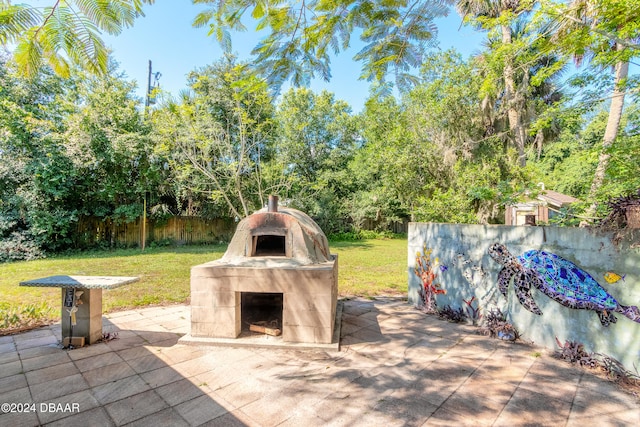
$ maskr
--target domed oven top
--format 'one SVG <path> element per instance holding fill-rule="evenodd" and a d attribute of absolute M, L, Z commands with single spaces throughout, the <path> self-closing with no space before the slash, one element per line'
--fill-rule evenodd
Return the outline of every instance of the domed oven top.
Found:
<path fill-rule="evenodd" d="M 318 225 L 307 215 L 299 210 L 288 208 L 275 208 L 270 204 L 270 209 L 265 208 L 251 215 L 240 222 L 221 262 L 249 264 L 253 263 L 259 264 L 266 259 L 286 261 L 301 265 L 325 263 L 333 259 L 329 251 L 327 238 Z"/>

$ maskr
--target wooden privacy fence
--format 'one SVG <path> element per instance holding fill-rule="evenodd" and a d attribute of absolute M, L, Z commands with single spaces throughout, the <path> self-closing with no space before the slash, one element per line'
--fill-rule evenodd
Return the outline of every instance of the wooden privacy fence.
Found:
<path fill-rule="evenodd" d="M 407 234 L 408 228 L 409 220 L 397 221 L 393 221 L 381 227 L 380 222 L 375 219 L 367 218 L 362 221 L 361 229 L 366 230 L 378 230 L 381 228 L 387 231 L 390 231 L 397 234 Z"/>
<path fill-rule="evenodd" d="M 232 219 L 225 218 L 211 219 L 205 219 L 197 217 L 171 217 L 167 220 L 157 221 L 147 219 L 145 228 L 146 240 L 147 244 L 154 242 L 170 242 L 180 244 L 192 244 L 215 243 L 222 241 L 229 241 L 235 230 L 236 225 Z M 114 222 L 114 220 L 91 217 L 81 217 L 77 225 L 77 232 L 74 238 L 74 246 L 79 248 L 106 245 L 110 247 L 124 247 L 138 246 L 142 244 L 142 217 L 135 221 L 127 223 Z"/>

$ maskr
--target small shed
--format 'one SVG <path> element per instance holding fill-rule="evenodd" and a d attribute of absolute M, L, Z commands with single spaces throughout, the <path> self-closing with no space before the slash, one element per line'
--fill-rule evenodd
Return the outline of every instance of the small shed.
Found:
<path fill-rule="evenodd" d="M 545 190 L 542 184 L 542 190 L 538 196 L 534 199 L 512 205 L 506 206 L 505 213 L 505 225 L 535 225 L 540 222 L 546 223 L 555 216 L 562 209 L 579 200 L 574 197 L 551 190 Z"/>

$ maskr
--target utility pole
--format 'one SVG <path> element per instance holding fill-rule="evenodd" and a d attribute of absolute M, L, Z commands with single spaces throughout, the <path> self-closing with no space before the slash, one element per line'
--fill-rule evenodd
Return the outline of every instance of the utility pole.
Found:
<path fill-rule="evenodd" d="M 155 104 L 155 96 L 153 92 L 155 88 L 159 87 L 159 80 L 161 76 L 160 72 L 153 73 L 152 66 L 152 62 L 150 59 L 148 62 L 148 73 L 147 90 L 145 104 L 145 114 L 148 113 L 148 109 L 151 105 Z M 141 248 L 144 252 L 146 245 L 146 233 L 147 211 L 147 194 L 146 190 L 144 194 L 143 205 L 143 214 L 141 228 Z M 154 81 L 152 86 L 152 76 L 154 77 Z"/>
<path fill-rule="evenodd" d="M 148 73 L 147 92 L 146 96 L 145 107 L 148 107 L 155 104 L 155 96 L 153 93 L 154 89 L 159 87 L 159 80 L 162 75 L 160 72 L 153 73 L 152 66 L 152 62 L 150 59 L 148 62 Z M 152 75 L 154 80 L 152 84 Z"/>

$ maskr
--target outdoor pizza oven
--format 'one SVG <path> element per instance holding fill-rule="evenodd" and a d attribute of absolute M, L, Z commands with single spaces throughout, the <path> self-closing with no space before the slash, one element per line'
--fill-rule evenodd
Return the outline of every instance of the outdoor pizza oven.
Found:
<path fill-rule="evenodd" d="M 327 238 L 319 227 L 309 216 L 298 210 L 287 208 L 278 208 L 277 197 L 271 196 L 267 207 L 244 219 L 240 222 L 224 256 L 219 260 L 193 267 L 191 271 L 191 338 L 235 338 L 252 335 L 252 331 L 266 332 L 277 340 L 294 343 L 331 344 L 333 336 L 337 301 L 337 256 L 330 254 Z"/>

